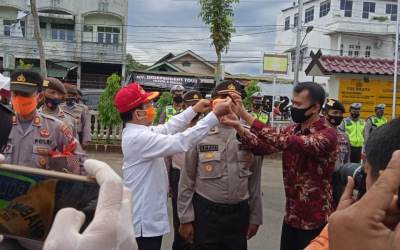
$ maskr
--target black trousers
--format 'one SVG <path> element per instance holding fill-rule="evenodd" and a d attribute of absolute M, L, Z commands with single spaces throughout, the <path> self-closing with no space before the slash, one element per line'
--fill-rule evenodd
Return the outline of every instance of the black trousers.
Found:
<path fill-rule="evenodd" d="M 361 159 L 362 147 L 352 147 L 351 145 L 350 158 L 350 162 L 355 163 L 360 163 L 361 161 Z"/>
<path fill-rule="evenodd" d="M 309 245 L 309 244 L 313 239 L 319 235 L 323 228 L 322 226 L 321 228 L 314 230 L 303 230 L 294 228 L 283 222 L 282 228 L 281 239 L 281 244 L 280 249 L 283 250 L 302 250 Z"/>
<path fill-rule="evenodd" d="M 138 246 L 138 250 L 159 250 L 161 249 L 162 241 L 163 236 L 159 236 L 155 237 L 140 237 L 136 238 L 136 239 Z"/>
<path fill-rule="evenodd" d="M 173 215 L 174 240 L 172 246 L 172 250 L 187 250 L 191 249 L 191 244 L 186 243 L 179 233 L 179 229 L 180 223 L 177 210 L 178 188 L 180 176 L 180 170 L 171 167 L 170 172 L 170 185 L 172 205 Z"/>
<path fill-rule="evenodd" d="M 193 201 L 195 215 L 194 230 L 194 250 L 247 250 L 247 241 L 246 237 L 249 221 L 249 206 L 247 201 L 232 205 L 217 204 L 210 201 L 199 195 L 195 194 Z"/>

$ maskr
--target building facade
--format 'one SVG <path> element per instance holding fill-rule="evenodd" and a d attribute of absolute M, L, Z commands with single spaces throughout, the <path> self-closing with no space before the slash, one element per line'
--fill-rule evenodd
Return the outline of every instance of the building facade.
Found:
<path fill-rule="evenodd" d="M 64 71 L 76 67 L 78 78 L 78 85 L 82 88 L 104 88 L 106 77 L 113 73 L 118 72 L 124 77 L 125 69 L 124 65 L 126 52 L 128 0 L 87 0 L 81 1 L 59 0 L 37 0 L 37 8 L 39 13 L 40 29 L 43 38 L 49 76 L 61 77 Z M 33 20 L 31 13 L 30 0 L 0 0 L 0 61 L 4 60 L 5 56 L 12 55 L 17 61 L 21 59 L 38 66 L 39 56 L 36 41 L 34 37 Z M 16 24 L 21 26 L 21 31 L 16 33 L 15 28 Z M 18 20 L 21 15 L 25 17 Z"/>
<path fill-rule="evenodd" d="M 329 78 L 321 76 L 306 76 L 305 69 L 311 61 L 310 54 L 311 51 L 317 52 L 320 48 L 324 55 L 375 58 L 382 58 L 393 59 L 395 48 L 395 33 L 397 14 L 397 1 L 369 0 L 309 0 L 304 3 L 302 18 L 303 27 L 302 36 L 302 40 L 305 36 L 301 49 L 299 81 L 310 81 L 314 79 L 316 82 L 327 84 Z M 279 31 L 277 33 L 275 43 L 276 50 L 289 55 L 289 78 L 294 79 L 294 74 L 293 70 L 295 58 L 296 38 L 298 14 L 298 4 L 281 11 L 277 19 L 277 26 Z M 305 31 L 307 26 L 313 26 L 313 29 L 307 36 Z"/>

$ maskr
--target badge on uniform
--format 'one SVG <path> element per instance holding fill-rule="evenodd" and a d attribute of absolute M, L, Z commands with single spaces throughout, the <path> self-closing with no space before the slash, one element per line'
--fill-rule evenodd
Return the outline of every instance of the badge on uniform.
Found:
<path fill-rule="evenodd" d="M 214 153 L 210 152 L 209 152 L 205 154 L 204 159 L 207 160 L 212 160 L 214 157 Z"/>
<path fill-rule="evenodd" d="M 40 121 L 41 121 L 39 116 L 36 116 L 34 119 L 33 124 L 37 126 L 40 125 Z"/>
<path fill-rule="evenodd" d="M 39 161 L 40 166 L 43 168 L 45 168 L 46 164 L 46 159 L 44 158 L 40 158 Z"/>
<path fill-rule="evenodd" d="M 50 135 L 49 130 L 46 128 L 42 129 L 40 132 L 40 136 L 44 138 L 48 138 Z"/>
<path fill-rule="evenodd" d="M 199 147 L 199 151 L 202 152 L 212 152 L 219 151 L 219 149 L 218 145 L 200 145 Z"/>
<path fill-rule="evenodd" d="M 214 166 L 212 165 L 206 165 L 205 167 L 205 171 L 208 172 L 212 172 L 214 170 Z"/>

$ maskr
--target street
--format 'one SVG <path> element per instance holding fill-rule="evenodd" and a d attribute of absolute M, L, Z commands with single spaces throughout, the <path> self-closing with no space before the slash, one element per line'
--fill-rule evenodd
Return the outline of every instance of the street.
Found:
<path fill-rule="evenodd" d="M 279 249 L 280 236 L 284 207 L 284 192 L 282 180 L 281 161 L 279 160 L 265 159 L 262 174 L 263 209 L 264 212 L 263 217 L 264 224 L 260 229 L 257 235 L 253 239 L 249 241 L 249 250 L 274 250 Z M 98 153 L 94 154 L 89 154 L 90 157 L 107 162 L 117 173 L 121 175 L 122 155 L 113 153 Z M 171 233 L 164 237 L 162 250 L 170 250 L 171 248 L 173 238 L 173 234 Z M 171 223 L 171 230 L 172 228 L 172 219 L 171 206 L 169 206 Z"/>

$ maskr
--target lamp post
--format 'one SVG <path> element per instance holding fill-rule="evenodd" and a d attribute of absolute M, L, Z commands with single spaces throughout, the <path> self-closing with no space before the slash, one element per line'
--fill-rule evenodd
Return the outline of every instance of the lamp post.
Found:
<path fill-rule="evenodd" d="M 313 26 L 307 26 L 306 31 L 306 33 L 301 42 L 297 43 L 296 48 L 296 57 L 294 73 L 294 85 L 297 85 L 299 80 L 299 67 L 300 63 L 301 47 L 302 46 L 304 41 L 307 36 L 314 28 Z M 301 19 L 300 16 L 299 14 L 299 19 Z M 301 31 L 300 32 L 301 34 Z"/>
<path fill-rule="evenodd" d="M 400 0 L 398 0 L 397 16 L 396 31 L 396 41 L 394 66 L 394 74 L 393 93 L 392 113 L 392 116 L 393 120 L 396 116 L 396 105 L 397 91 L 398 71 L 398 59 L 399 55 L 398 51 L 399 47 L 399 30 L 400 16 L 399 18 L 400 12 Z"/>

